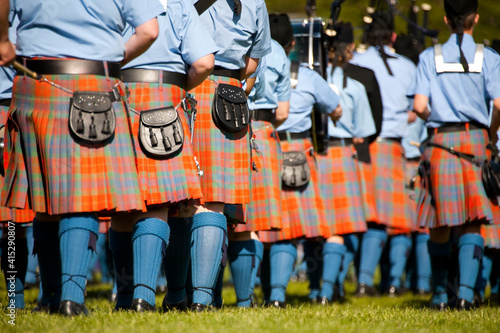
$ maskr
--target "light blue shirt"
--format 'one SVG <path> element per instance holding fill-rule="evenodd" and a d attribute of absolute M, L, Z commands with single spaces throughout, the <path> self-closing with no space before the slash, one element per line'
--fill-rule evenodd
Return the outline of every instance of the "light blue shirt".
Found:
<path fill-rule="evenodd" d="M 405 157 L 408 158 L 415 158 L 421 156 L 421 152 L 420 147 L 415 145 L 416 143 L 421 144 L 427 137 L 427 133 L 425 123 L 422 119 L 417 117 L 416 121 L 408 125 L 408 129 L 406 135 L 402 140 L 402 145 L 404 149 Z"/>
<path fill-rule="evenodd" d="M 391 77 L 388 72 L 386 67 L 378 51 L 377 47 L 371 46 L 363 53 L 355 53 L 351 63 L 368 68 L 373 70 L 379 83 L 383 106 L 383 115 L 382 128 L 379 137 L 395 137 L 399 138 L 404 137 L 407 128 L 408 112 L 412 107 L 406 96 L 414 78 L 416 69 L 414 63 L 405 57 L 395 53 L 387 46 L 384 46 L 385 53 L 396 58 L 390 58 L 387 60 L 393 74 Z"/>
<path fill-rule="evenodd" d="M 218 0 L 200 16 L 204 27 L 211 36 L 219 48 L 219 52 L 215 56 L 215 65 L 219 66 L 232 70 L 236 70 L 245 67 L 245 56 L 260 59 L 271 52 L 270 40 L 271 42 L 268 14 L 264 0 L 245 0 L 241 1 L 242 8 L 240 17 L 233 13 L 234 4 L 233 0 Z M 198 2 L 193 0 L 194 3 Z"/>
<path fill-rule="evenodd" d="M 358 137 L 363 138 L 373 135 L 376 131 L 376 129 L 365 88 L 361 83 L 346 76 L 346 88 L 343 87 L 344 77 L 344 72 L 342 68 L 338 67 L 335 68 L 332 75 L 331 71 L 332 67 L 330 64 L 327 68 L 327 80 L 330 85 L 335 85 L 340 93 L 340 104 L 342 108 L 342 116 L 335 126 L 331 119 L 328 120 L 328 136 L 338 138 L 349 138 Z"/>
<path fill-rule="evenodd" d="M 500 96 L 500 56 L 494 51 L 488 48 L 484 49 L 483 67 L 481 73 L 437 73 L 436 68 L 433 48 L 428 48 L 421 54 L 416 77 L 408 94 L 411 96 L 417 94 L 426 95 L 429 99 L 429 103 L 432 111 L 426 125 L 433 128 L 442 126 L 445 122 L 465 122 L 474 121 L 487 126 L 489 125 L 488 110 L 490 101 Z M 460 55 L 457 42 L 457 34 L 452 34 L 446 43 L 442 45 L 443 59 L 445 63 L 460 63 Z M 462 50 L 468 63 L 473 63 L 476 49 L 476 45 L 471 35 L 464 34 L 462 45 Z"/>
<path fill-rule="evenodd" d="M 17 31 L 16 54 L 26 57 L 37 57 L 80 58 L 84 59 L 119 62 L 124 58 L 125 48 L 122 33 L 127 22 L 135 28 L 154 18 L 165 11 L 159 0 L 50 0 L 11 0 L 11 6 L 18 16 L 20 21 Z"/>
<path fill-rule="evenodd" d="M 271 43 L 272 48 L 272 52 L 266 56 L 259 62 L 265 62 L 265 70 L 259 71 L 254 87 L 248 99 L 250 109 L 276 109 L 278 106 L 278 102 L 289 101 L 291 93 L 290 78 L 290 62 L 284 50 L 280 44 L 273 39 Z"/>
<path fill-rule="evenodd" d="M 12 95 L 12 88 L 13 80 L 15 75 L 15 71 L 13 67 L 0 67 L 0 99 L 10 99 Z M 14 16 L 14 11 L 11 10 L 9 14 L 9 21 L 11 24 L 9 30 L 9 39 L 14 45 L 16 42 L 16 35 L 15 31 L 19 21 L 15 15 Z"/>
<path fill-rule="evenodd" d="M 195 61 L 209 54 L 217 52 L 218 48 L 200 21 L 199 16 L 196 10 L 189 0 L 168 0 L 167 7 L 167 12 L 158 16 L 158 20 L 160 33 L 157 39 L 147 51 L 127 64 L 124 68 L 137 68 L 162 70 L 179 73 L 186 74 L 188 70 L 188 65 L 192 65 Z M 134 32 L 134 28 L 127 24 L 124 34 L 124 40 L 128 40 Z"/>
<path fill-rule="evenodd" d="M 297 86 L 291 92 L 289 116 L 285 122 L 276 129 L 279 131 L 288 131 L 292 133 L 298 133 L 310 130 L 312 125 L 311 116 L 313 107 L 317 108 L 320 112 L 329 114 L 336 109 L 340 102 L 340 96 L 333 91 L 325 80 L 316 72 L 306 67 L 300 66 L 297 79 L 298 81 Z"/>

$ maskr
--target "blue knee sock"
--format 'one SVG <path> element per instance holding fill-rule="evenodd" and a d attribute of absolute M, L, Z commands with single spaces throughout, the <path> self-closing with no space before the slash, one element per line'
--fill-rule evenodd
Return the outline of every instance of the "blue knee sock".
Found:
<path fill-rule="evenodd" d="M 460 283 L 458 297 L 472 303 L 474 298 L 474 288 L 482 256 L 484 245 L 484 239 L 480 235 L 474 234 L 463 234 L 459 240 L 459 255 Z"/>
<path fill-rule="evenodd" d="M 436 243 L 429 240 L 428 243 L 428 252 L 429 252 L 432 270 L 432 281 L 434 290 L 432 300 L 433 305 L 441 303 L 448 304 L 448 296 L 446 290 L 451 252 L 451 243 Z"/>
<path fill-rule="evenodd" d="M 156 218 L 145 218 L 138 221 L 134 226 L 132 236 L 134 275 L 134 288 L 133 299 L 143 299 L 151 305 L 155 305 L 155 293 L 159 271 L 163 256 L 163 253 L 168 245 L 168 241 L 170 236 L 170 232 L 168 224 L 164 221 Z"/>
<path fill-rule="evenodd" d="M 487 283 L 488 283 L 491 272 L 492 266 L 492 262 L 491 257 L 490 257 L 485 253 L 484 252 L 481 262 L 476 281 L 475 287 L 475 291 L 480 295 L 483 300 L 485 296 L 485 291 Z"/>
<path fill-rule="evenodd" d="M 191 253 L 191 238 L 192 218 L 179 218 L 169 217 L 168 221 L 170 228 L 170 239 L 168 248 L 167 248 L 163 263 L 166 277 L 168 290 L 167 295 L 167 303 L 172 304 L 182 302 L 186 296 L 186 284 Z"/>
<path fill-rule="evenodd" d="M 86 286 L 86 280 L 88 269 L 92 255 L 95 250 L 97 235 L 99 231 L 99 223 L 97 217 L 93 214 L 84 213 L 69 215 L 62 218 L 59 225 L 59 236 L 62 270 L 62 288 L 61 301 L 69 300 L 80 304 L 84 304 L 84 294 Z"/>
<path fill-rule="evenodd" d="M 252 276 L 252 270 L 255 263 L 255 244 L 253 240 L 248 240 L 244 241 L 230 241 L 228 248 L 228 255 L 237 301 L 237 307 L 250 307 L 251 301 L 250 287 Z"/>
<path fill-rule="evenodd" d="M 287 286 L 293 270 L 294 264 L 297 258 L 297 251 L 295 246 L 290 242 L 279 242 L 272 245 L 270 251 L 270 258 L 271 276 L 270 280 L 271 290 L 270 301 L 274 301 L 285 302 L 285 294 Z"/>
<path fill-rule="evenodd" d="M 320 283 L 323 272 L 323 267 L 322 246 L 318 241 L 307 240 L 303 242 L 304 255 L 304 259 L 303 259 L 306 264 L 307 270 L 307 275 L 309 279 L 309 299 L 313 300 L 320 296 Z"/>
<path fill-rule="evenodd" d="M 325 243 L 323 246 L 323 280 L 323 284 L 321 290 L 320 296 L 325 297 L 331 302 L 333 294 L 333 289 L 338 277 L 342 263 L 344 255 L 346 251 L 346 247 L 342 244 L 334 243 Z"/>
<path fill-rule="evenodd" d="M 109 229 L 109 247 L 112 252 L 115 280 L 114 286 L 116 287 L 116 309 L 125 308 L 130 308 L 133 297 L 134 285 L 133 257 L 132 236 L 132 232 L 118 232 L 112 229 Z"/>
<path fill-rule="evenodd" d="M 428 292 L 431 290 L 431 285 L 430 283 L 432 274 L 431 267 L 431 262 L 429 254 L 428 247 L 429 235 L 425 233 L 418 233 L 415 238 L 415 251 L 416 271 L 417 279 L 416 284 L 417 290 Z"/>
<path fill-rule="evenodd" d="M 369 228 L 367 232 L 364 234 L 361 246 L 361 257 L 359 279 L 359 283 L 364 283 L 368 286 L 373 286 L 373 276 L 375 272 L 376 267 L 379 261 L 384 247 L 387 240 L 387 234 L 385 230 L 382 230 Z"/>
<path fill-rule="evenodd" d="M 219 272 L 216 284 L 214 288 L 213 303 L 212 305 L 218 308 L 221 308 L 223 304 L 223 298 L 222 296 L 223 284 L 225 267 L 221 265 L 220 272 Z"/>
<path fill-rule="evenodd" d="M 349 270 L 350 265 L 354 260 L 359 248 L 359 239 L 358 235 L 354 234 L 343 235 L 344 240 L 344 244 L 346 249 L 343 260 L 341 270 L 338 276 L 338 283 L 340 295 L 342 297 L 344 297 L 343 290 L 344 292 L 344 282 Z"/>
<path fill-rule="evenodd" d="M 196 213 L 193 218 L 192 233 L 191 264 L 192 270 L 193 303 L 206 305 L 212 304 L 213 292 L 221 266 L 221 262 L 225 267 L 225 261 L 227 261 L 227 239 L 226 235 L 227 229 L 227 221 L 225 216 L 219 213 L 211 212 Z"/>
<path fill-rule="evenodd" d="M 403 275 L 406 262 L 411 250 L 411 239 L 406 235 L 398 235 L 392 237 L 390 241 L 390 285 L 400 289 L 401 285 L 401 280 Z"/>
<path fill-rule="evenodd" d="M 255 286 L 257 282 L 257 277 L 259 273 L 263 256 L 264 248 L 263 243 L 257 240 L 251 240 L 254 242 L 255 252 L 255 259 L 251 275 L 252 275 L 251 279 L 250 288 L 250 294 L 253 298 Z"/>
<path fill-rule="evenodd" d="M 2 246 L 2 253 L 3 255 L 1 264 L 4 275 L 9 302 L 8 307 L 13 306 L 17 309 L 24 309 L 25 305 L 24 298 L 24 286 L 28 262 L 28 247 L 26 238 L 11 239 L 5 238 L 1 240 Z M 10 250 L 11 246 L 15 248 L 15 251 Z M 9 260 L 14 258 L 14 261 Z"/>
<path fill-rule="evenodd" d="M 35 218 L 33 221 L 33 231 L 34 243 L 33 254 L 36 254 L 38 258 L 40 277 L 42 288 L 42 297 L 39 303 L 43 306 L 47 306 L 58 307 L 61 300 L 61 291 L 62 279 L 61 264 L 60 245 L 58 236 L 59 230 L 59 222 L 40 222 Z"/>
<path fill-rule="evenodd" d="M 34 242 L 33 235 L 33 227 L 29 226 L 31 227 L 26 227 L 26 237 L 28 249 L 28 265 L 26 275 L 25 283 L 34 284 L 38 283 L 37 282 L 36 273 L 38 266 L 38 261 L 36 256 L 32 255 L 33 251 Z"/>

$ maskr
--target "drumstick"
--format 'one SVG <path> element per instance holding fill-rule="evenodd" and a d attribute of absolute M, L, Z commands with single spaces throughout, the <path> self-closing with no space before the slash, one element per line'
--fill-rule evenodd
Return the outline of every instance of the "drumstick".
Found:
<path fill-rule="evenodd" d="M 37 80 L 41 78 L 40 77 L 37 73 L 30 70 L 18 62 L 16 61 L 14 61 L 13 66 L 16 70 L 24 73 L 32 78 Z"/>

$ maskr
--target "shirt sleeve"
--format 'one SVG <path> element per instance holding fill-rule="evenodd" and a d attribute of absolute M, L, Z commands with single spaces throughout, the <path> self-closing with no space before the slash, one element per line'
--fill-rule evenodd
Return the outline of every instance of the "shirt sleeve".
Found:
<path fill-rule="evenodd" d="M 136 28 L 161 14 L 165 12 L 163 5 L 157 0 L 125 0 L 123 4 L 123 12 L 126 20 L 132 27 Z"/>
<path fill-rule="evenodd" d="M 186 7 L 183 10 L 187 13 L 182 32 L 181 51 L 184 61 L 190 65 L 202 57 L 212 53 L 216 53 L 219 49 L 210 35 L 204 27 L 194 6 L 187 2 L 182 5 Z"/>
<path fill-rule="evenodd" d="M 333 91 L 325 80 L 318 74 L 314 71 L 310 70 L 313 79 L 310 88 L 314 90 L 314 94 L 316 101 L 315 107 L 317 107 L 320 111 L 320 112 L 329 114 L 337 108 L 340 102 L 340 96 Z"/>
<path fill-rule="evenodd" d="M 430 98 L 430 84 L 429 69 L 428 64 L 429 60 L 434 58 L 429 56 L 430 51 L 424 53 L 420 56 L 420 60 L 416 70 L 416 74 L 412 84 L 406 96 L 412 97 L 417 94 L 424 95 Z"/>
<path fill-rule="evenodd" d="M 264 1 L 262 0 L 257 7 L 257 31 L 254 37 L 252 45 L 247 52 L 247 56 L 254 58 L 261 58 L 270 53 L 271 51 L 271 38 L 270 31 L 268 14 L 266 5 Z"/>
<path fill-rule="evenodd" d="M 289 101 L 291 95 L 290 72 L 290 64 L 288 59 L 284 53 L 283 53 L 285 57 L 281 67 L 281 72 L 280 72 L 276 88 L 276 92 L 278 97 L 279 102 Z"/>
<path fill-rule="evenodd" d="M 491 52 L 487 53 L 492 53 L 492 57 L 491 66 L 488 61 L 487 65 L 485 77 L 485 84 L 488 95 L 491 100 L 495 99 L 500 97 L 500 57 L 498 54 Z"/>

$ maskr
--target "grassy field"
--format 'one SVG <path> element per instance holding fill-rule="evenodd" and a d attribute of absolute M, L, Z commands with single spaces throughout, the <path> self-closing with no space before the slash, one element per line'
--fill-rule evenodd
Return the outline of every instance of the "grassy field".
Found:
<path fill-rule="evenodd" d="M 500 20 L 497 19 L 500 15 L 500 6 L 498 6 L 498 0 L 480 0 L 479 5 L 480 23 L 476 28 L 474 34 L 477 43 L 486 40 L 500 39 Z M 362 34 L 361 27 L 363 27 L 362 18 L 366 13 L 366 8 L 369 4 L 369 0 L 345 0 L 340 13 L 340 20 L 352 22 L 353 26 L 361 28 L 354 32 L 359 39 Z M 424 3 L 432 4 L 432 9 L 429 16 L 429 28 L 440 31 L 439 38 L 440 43 L 446 41 L 449 35 L 448 30 L 443 21 L 444 11 L 444 0 L 417 0 L 416 4 L 419 6 Z M 268 12 L 286 12 L 291 16 L 296 18 L 301 17 L 305 17 L 305 10 L 306 0 L 265 0 L 268 8 Z M 317 6 L 317 15 L 326 18 L 330 18 L 330 7 L 333 0 L 316 0 Z M 408 15 L 411 0 L 399 0 L 397 7 L 406 17 Z M 398 33 L 407 33 L 407 23 L 400 17 L 395 18 L 396 29 Z M 418 17 L 419 23 L 422 24 L 423 17 L 421 13 Z M 427 46 L 431 46 L 431 41 L 428 37 L 427 42 Z M 385 3 L 385 0 L 379 0 L 380 4 Z"/>
<path fill-rule="evenodd" d="M 156 313 L 139 314 L 126 312 L 112 313 L 113 306 L 106 300 L 110 286 L 90 286 L 86 306 L 93 312 L 90 317 L 65 318 L 57 315 L 31 314 L 30 311 L 35 305 L 37 290 L 27 290 L 27 309 L 16 313 L 16 327 L 8 324 L 4 296 L 0 308 L 0 332 L 110 332 L 114 333 L 161 332 L 275 332 L 398 332 L 498 332 L 500 327 L 500 307 L 484 307 L 468 312 L 459 312 L 452 310 L 441 313 L 427 309 L 428 298 L 408 295 L 394 299 L 389 297 L 358 299 L 351 296 L 354 291 L 354 284 L 348 285 L 348 302 L 342 305 L 336 304 L 325 307 L 307 304 L 307 283 L 291 283 L 288 289 L 288 301 L 291 306 L 285 309 L 256 308 L 252 309 L 239 309 L 234 306 L 235 300 L 234 292 L 231 286 L 224 287 L 224 299 L 226 305 L 223 310 L 203 313 L 182 313 L 176 312 L 164 314 Z M 163 294 L 157 296 L 157 305 L 161 304 Z M 1 296 L 5 294 L 4 284 L 2 283 Z"/>

